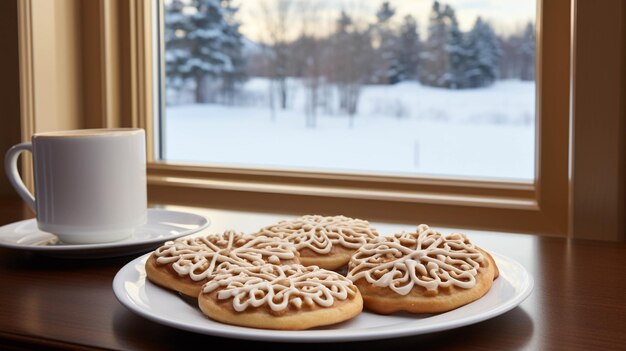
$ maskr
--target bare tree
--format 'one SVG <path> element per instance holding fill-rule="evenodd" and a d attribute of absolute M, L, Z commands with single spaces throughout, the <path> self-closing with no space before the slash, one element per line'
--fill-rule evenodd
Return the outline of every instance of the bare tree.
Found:
<path fill-rule="evenodd" d="M 264 22 L 265 28 L 265 39 L 269 53 L 269 77 L 273 82 L 269 85 L 270 89 L 276 89 L 279 97 L 279 105 L 281 109 L 287 109 L 288 93 L 287 79 L 289 72 L 289 47 L 288 38 L 289 28 L 293 25 L 294 15 L 294 8 L 292 0 L 283 0 L 267 1 L 267 0 L 260 3 L 262 21 Z M 273 97 L 274 92 L 270 91 L 270 96 Z"/>
<path fill-rule="evenodd" d="M 325 42 L 329 41 L 314 36 L 320 28 L 316 28 L 319 18 L 321 3 L 300 2 L 298 5 L 298 13 L 302 15 L 300 19 L 301 27 L 301 32 L 299 38 L 292 43 L 292 48 L 291 52 L 293 65 L 293 75 L 301 77 L 305 90 L 305 125 L 310 128 L 315 128 L 317 121 L 317 110 L 320 99 L 320 88 L 325 80 L 323 76 L 322 60 L 326 50 Z"/>
<path fill-rule="evenodd" d="M 534 80 L 535 74 L 535 29 L 533 23 L 528 23 L 524 28 L 513 34 L 505 38 L 501 37 L 499 39 L 502 52 L 502 58 L 499 65 L 499 78 L 504 79 L 509 79 Z"/>
<path fill-rule="evenodd" d="M 343 10 L 337 22 L 336 32 L 332 35 L 333 59 L 333 63 L 335 67 L 332 79 L 337 85 L 339 97 L 339 107 L 340 111 L 347 113 L 350 119 L 350 125 L 353 126 L 354 122 L 354 117 L 357 112 L 359 98 L 362 85 L 366 83 L 372 74 L 372 65 L 374 54 L 370 29 L 358 29 L 350 17 Z"/>
<path fill-rule="evenodd" d="M 321 74 L 321 60 L 322 48 L 321 41 L 316 38 L 308 36 L 302 36 L 299 41 L 304 58 L 303 73 L 302 71 L 303 82 L 306 89 L 305 100 L 306 127 L 315 127 L 316 125 L 317 109 L 319 101 L 320 87 L 323 80 Z"/>
<path fill-rule="evenodd" d="M 535 28 L 533 23 L 528 23 L 526 27 L 522 36 L 522 44 L 519 50 L 522 63 L 521 78 L 522 80 L 531 81 L 535 79 Z"/>

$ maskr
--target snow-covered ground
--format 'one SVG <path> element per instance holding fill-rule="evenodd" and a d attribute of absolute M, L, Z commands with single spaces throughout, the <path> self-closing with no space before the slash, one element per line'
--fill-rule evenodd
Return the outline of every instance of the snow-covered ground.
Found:
<path fill-rule="evenodd" d="M 304 109 L 305 91 L 298 81 L 291 81 L 292 97 L 288 110 L 277 110 L 273 119 L 267 103 L 267 79 L 252 79 L 244 86 L 245 106 L 229 106 L 214 104 L 192 104 L 168 106 L 166 110 L 165 129 L 165 156 L 168 161 L 203 162 L 270 167 L 297 168 L 367 172 L 500 178 L 515 179 L 534 179 L 535 101 L 535 86 L 533 82 L 501 81 L 488 88 L 465 90 L 452 90 L 424 87 L 417 83 L 403 83 L 392 86 L 367 86 L 363 88 L 353 126 L 350 125 L 348 116 L 319 110 L 315 128 L 306 127 Z"/>

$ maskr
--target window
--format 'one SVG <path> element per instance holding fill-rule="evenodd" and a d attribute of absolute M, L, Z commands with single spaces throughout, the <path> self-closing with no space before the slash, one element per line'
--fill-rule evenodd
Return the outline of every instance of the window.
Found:
<path fill-rule="evenodd" d="M 243 163 L 221 164 L 211 161 L 182 162 L 168 157 L 167 150 L 172 140 L 166 135 L 170 116 L 159 120 L 157 110 L 165 111 L 165 89 L 159 70 L 165 54 L 162 35 L 165 1 L 42 2 L 26 0 L 19 3 L 22 130 L 25 139 L 38 130 L 128 126 L 145 128 L 147 133 L 149 200 L 153 203 L 183 204 L 287 213 L 337 213 L 369 219 L 427 223 L 452 227 L 471 227 L 561 235 L 566 235 L 568 228 L 569 175 L 568 168 L 571 29 L 570 0 L 538 1 L 536 23 L 536 93 L 534 177 L 520 180 L 473 179 L 458 173 L 452 177 L 413 172 L 382 172 L 378 167 L 374 170 L 342 169 L 319 170 L 295 165 L 289 168 L 272 167 L 266 160 L 260 159 L 253 166 Z M 460 31 L 465 33 L 474 26 L 471 20 L 466 28 L 462 26 L 460 1 L 449 1 L 458 17 Z M 35 60 L 34 52 L 50 51 L 49 40 L 53 35 L 57 44 L 46 60 Z M 67 13 L 67 21 L 52 21 L 49 13 Z M 394 85 L 379 83 L 367 84 L 382 89 L 415 82 L 403 82 Z M 499 33 L 494 21 L 485 13 L 483 18 Z M 64 89 L 58 89 L 58 76 L 66 77 Z M 369 41 L 370 48 L 379 48 L 383 41 Z M 355 115 L 353 121 L 356 128 L 364 120 Z M 400 1 L 389 4 L 401 12 Z M 51 77 L 36 72 L 56 72 Z M 429 87 L 447 92 L 454 89 Z M 424 20 L 416 19 L 420 26 L 425 26 Z M 374 15 L 380 3 L 372 7 Z M 215 154 L 222 150 L 205 150 Z M 344 115 L 336 118 L 350 121 Z M 367 3 L 352 1 L 353 5 Z"/>
<path fill-rule="evenodd" d="M 421 221 L 437 224 L 565 235 L 568 227 L 568 162 L 570 73 L 569 68 L 570 42 L 570 17 L 566 15 L 571 9 L 569 0 L 537 1 L 536 34 L 536 95 L 530 97 L 536 106 L 529 135 L 533 136 L 534 159 L 525 176 L 498 180 L 492 173 L 490 179 L 476 179 L 458 172 L 441 176 L 422 173 L 367 171 L 299 167 L 274 167 L 258 153 L 253 164 L 230 159 L 230 163 L 218 163 L 210 155 L 220 155 L 226 146 L 218 145 L 215 149 L 201 148 L 199 138 L 195 146 L 202 150 L 203 160 L 175 160 L 167 154 L 172 140 L 168 135 L 168 125 L 174 117 L 168 117 L 165 95 L 175 99 L 170 107 L 182 108 L 184 95 L 167 91 L 164 78 L 159 84 L 161 93 L 154 95 L 147 93 L 138 95 L 158 98 L 164 117 L 157 121 L 153 135 L 161 149 L 149 169 L 149 182 L 153 198 L 168 201 L 185 198 L 179 202 L 185 203 L 278 211 L 339 213 L 379 220 Z M 153 61 L 146 58 L 136 63 L 139 86 L 149 90 L 152 74 L 147 72 Z M 162 57 L 162 73 L 167 71 L 166 62 L 182 55 L 166 56 L 164 36 L 170 35 L 163 30 L 154 52 Z M 166 4 L 176 3 L 159 1 L 159 23 L 163 24 Z M 150 36 L 143 32 L 150 25 L 143 23 L 138 30 L 140 40 L 149 40 Z M 474 11 L 474 22 L 469 21 L 466 28 L 459 25 L 460 33 L 471 32 L 477 17 Z M 193 91 L 193 83 L 180 78 L 181 89 Z M 247 141 L 238 133 L 226 136 L 242 145 Z M 242 124 L 239 129 L 253 134 L 258 126 Z M 139 9 L 145 19 L 150 7 L 144 4 Z M 194 10 L 181 10 L 181 17 L 193 15 Z M 517 33 L 529 23 L 522 19 L 517 27 Z M 151 99 L 138 104 L 149 111 Z M 450 1 L 449 5 L 461 12 L 458 1 Z M 497 35 L 495 24 L 485 14 L 484 23 L 491 23 Z M 140 50 L 149 45 L 149 41 L 139 41 Z M 175 37 L 184 38 L 184 30 L 174 32 Z M 369 41 L 369 45 L 375 49 L 382 42 Z M 249 147 L 241 153 L 253 154 L 255 147 Z M 191 139 L 188 132 L 178 138 L 186 141 Z M 431 87 L 448 93 L 454 89 Z M 215 137 L 208 129 L 205 139 Z M 386 89 L 389 84 L 380 84 L 376 87 Z M 191 122 L 192 131 L 201 129 Z M 241 5 L 235 2 L 220 2 L 224 4 Z M 183 8 L 192 2 L 185 0 Z M 155 77 L 166 78 L 163 73 Z M 361 5 L 367 2 L 350 2 Z"/>
<path fill-rule="evenodd" d="M 520 0 L 501 2 L 402 0 L 381 1 L 215 0 L 167 0 L 163 3 L 164 81 L 162 121 L 163 159 L 168 161 L 320 171 L 340 171 L 371 174 L 424 175 L 507 179 L 533 181 L 535 176 L 535 0 Z"/>

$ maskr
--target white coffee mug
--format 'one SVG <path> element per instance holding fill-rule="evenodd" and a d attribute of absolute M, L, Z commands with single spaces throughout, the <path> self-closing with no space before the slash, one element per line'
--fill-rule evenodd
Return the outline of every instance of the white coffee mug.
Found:
<path fill-rule="evenodd" d="M 72 244 L 102 243 L 121 240 L 131 236 L 134 230 L 146 222 L 147 216 L 145 134 L 142 129 L 121 128 L 119 129 L 91 129 L 40 133 L 33 135 L 32 142 L 18 144 L 9 149 L 5 158 L 5 170 L 10 181 L 22 198 L 36 214 L 39 229 L 56 234 L 63 243 Z M 20 178 L 18 171 L 18 157 L 24 151 L 31 151 L 33 155 L 35 186 L 36 197 L 30 193 Z"/>

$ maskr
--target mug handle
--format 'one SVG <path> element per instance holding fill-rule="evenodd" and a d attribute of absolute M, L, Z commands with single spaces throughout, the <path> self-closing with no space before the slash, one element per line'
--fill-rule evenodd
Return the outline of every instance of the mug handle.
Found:
<path fill-rule="evenodd" d="M 12 146 L 6 153 L 4 163 L 6 174 L 10 182 L 20 196 L 33 211 L 36 212 L 35 207 L 35 198 L 29 191 L 23 182 L 18 171 L 18 159 L 20 154 L 25 151 L 30 151 L 32 154 L 32 145 L 29 141 Z"/>

